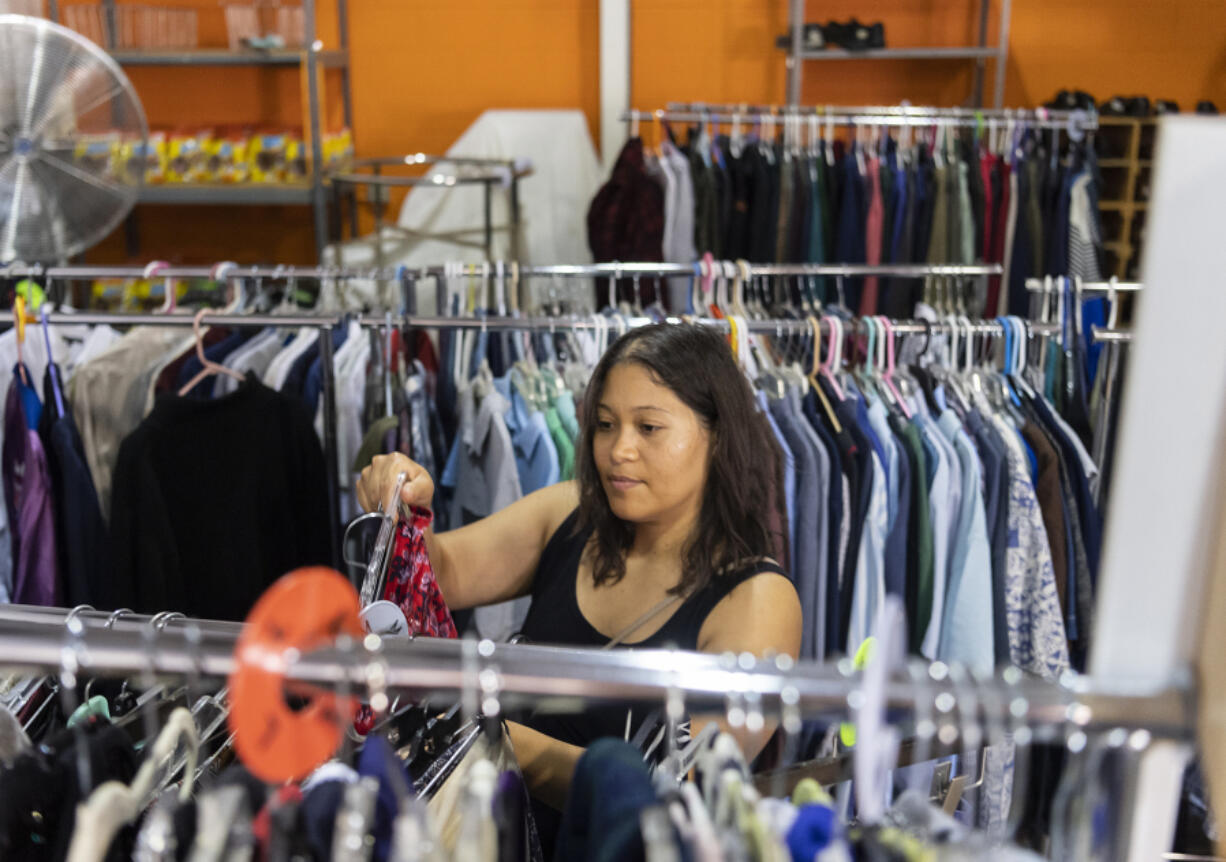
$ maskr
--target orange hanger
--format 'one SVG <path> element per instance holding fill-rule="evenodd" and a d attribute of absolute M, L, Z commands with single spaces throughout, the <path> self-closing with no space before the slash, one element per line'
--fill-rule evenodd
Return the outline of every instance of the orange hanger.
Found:
<path fill-rule="evenodd" d="M 25 385 L 31 385 L 27 376 L 22 356 L 22 348 L 25 338 L 25 329 L 27 321 L 26 304 L 24 297 L 18 294 L 14 301 L 13 310 L 16 332 L 16 350 L 18 371 Z"/>
<path fill-rule="evenodd" d="M 816 316 L 811 315 L 807 317 L 814 334 L 813 360 L 808 379 L 812 388 L 821 402 L 824 410 L 834 429 L 836 434 L 841 434 L 843 429 L 824 391 L 820 385 L 817 376 L 820 370 L 821 326 Z"/>

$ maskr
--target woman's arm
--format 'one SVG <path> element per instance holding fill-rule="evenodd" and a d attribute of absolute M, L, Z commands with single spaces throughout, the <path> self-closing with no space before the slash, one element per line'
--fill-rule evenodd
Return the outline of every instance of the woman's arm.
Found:
<path fill-rule="evenodd" d="M 506 724 L 516 759 L 531 795 L 561 812 L 564 808 L 569 788 L 576 766 L 585 749 L 556 739 L 513 721 Z"/>
<path fill-rule="evenodd" d="M 527 594 L 541 554 L 548 540 L 579 502 L 575 482 L 566 482 L 542 489 L 473 524 L 439 534 L 427 529 L 425 537 L 427 551 L 443 597 L 449 608 L 458 610 L 495 603 Z M 391 494 L 400 471 L 408 475 L 400 500 L 407 505 L 429 508 L 433 502 L 434 483 L 426 470 L 402 454 L 377 456 L 362 473 L 357 486 L 358 503 L 369 512 Z"/>
<path fill-rule="evenodd" d="M 802 628 L 802 612 L 798 596 L 792 583 L 784 575 L 762 574 L 746 580 L 720 601 L 708 616 L 699 634 L 699 651 L 713 653 L 750 653 L 756 656 L 787 654 L 795 659 L 799 656 Z M 724 731 L 731 733 L 738 740 L 748 762 L 753 760 L 771 738 L 778 722 L 767 722 L 759 732 L 730 728 L 723 719 L 715 719 Z M 714 719 L 696 717 L 692 722 L 691 734 L 697 735 L 705 724 Z"/>

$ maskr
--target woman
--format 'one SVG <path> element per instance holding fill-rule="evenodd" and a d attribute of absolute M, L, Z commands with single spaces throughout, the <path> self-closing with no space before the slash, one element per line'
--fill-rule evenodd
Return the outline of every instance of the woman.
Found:
<path fill-rule="evenodd" d="M 534 597 L 522 633 L 533 642 L 600 647 L 610 642 L 717 652 L 799 654 L 802 612 L 794 587 L 773 559 L 786 544 L 778 505 L 781 459 L 773 437 L 723 337 L 703 327 L 661 324 L 634 330 L 614 342 L 594 370 L 581 411 L 581 441 L 576 448 L 576 481 L 545 488 L 476 523 L 425 540 L 442 595 L 451 609 L 465 609 L 527 595 Z M 517 758 L 533 796 L 560 810 L 583 746 L 603 735 L 623 736 L 627 722 L 624 708 L 595 710 L 578 717 L 537 716 L 509 728 Z M 368 511 L 389 493 L 400 471 L 409 474 L 401 499 L 407 505 L 429 506 L 435 492 L 431 476 L 403 455 L 378 456 L 359 478 L 357 499 Z M 750 758 L 764 745 L 770 729 L 742 741 Z"/>

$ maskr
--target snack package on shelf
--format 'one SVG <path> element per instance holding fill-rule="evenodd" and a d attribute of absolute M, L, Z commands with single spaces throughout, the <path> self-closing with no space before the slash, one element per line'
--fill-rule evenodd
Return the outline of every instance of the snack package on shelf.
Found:
<path fill-rule="evenodd" d="M 286 181 L 288 170 L 288 136 L 284 134 L 257 134 L 252 140 L 249 152 L 250 180 L 257 183 L 281 183 Z"/>
<path fill-rule="evenodd" d="M 150 184 L 161 184 L 166 181 L 167 167 L 167 143 L 165 133 L 150 133 L 147 144 L 127 142 L 121 146 L 121 162 L 126 175 L 135 179 L 143 175 L 144 182 Z"/>
<path fill-rule="evenodd" d="M 309 154 L 307 146 L 303 140 L 294 136 L 286 135 L 286 161 L 285 178 L 288 183 L 302 183 L 308 181 L 309 169 Z"/>
<path fill-rule="evenodd" d="M 208 181 L 224 184 L 248 183 L 250 176 L 249 153 L 250 143 L 250 134 L 232 131 L 227 133 L 213 135 L 205 143 L 207 155 L 206 166 Z"/>
<path fill-rule="evenodd" d="M 167 146 L 166 181 L 173 183 L 199 183 L 208 181 L 208 157 L 205 143 L 211 135 L 207 133 L 195 134 L 176 133 L 170 137 Z"/>
<path fill-rule="evenodd" d="M 74 148 L 73 159 L 79 166 L 93 175 L 111 180 L 119 180 L 122 174 L 122 159 L 119 135 L 88 135 L 81 138 Z"/>
<path fill-rule="evenodd" d="M 325 171 L 342 171 L 348 169 L 352 162 L 354 154 L 353 137 L 350 129 L 345 128 L 338 132 L 329 133 L 324 136 L 322 150 Z"/>

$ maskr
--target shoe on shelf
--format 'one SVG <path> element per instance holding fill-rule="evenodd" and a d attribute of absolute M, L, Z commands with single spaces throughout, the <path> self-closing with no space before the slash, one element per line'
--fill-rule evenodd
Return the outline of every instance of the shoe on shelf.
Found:
<path fill-rule="evenodd" d="M 1176 114 L 1180 112 L 1178 103 L 1173 100 L 1159 99 L 1155 101 L 1153 106 L 1155 115 L 1172 114 Z"/>
<path fill-rule="evenodd" d="M 1096 103 L 1094 97 L 1089 93 L 1078 90 L 1060 90 L 1055 97 L 1046 103 L 1045 107 L 1055 110 L 1083 110 L 1089 112 L 1096 112 Z"/>
<path fill-rule="evenodd" d="M 802 30 L 802 50 L 808 51 L 823 50 L 826 46 L 826 38 L 821 24 L 815 23 L 804 23 Z M 777 37 L 776 43 L 777 47 L 785 50 L 791 48 L 791 34 L 784 34 Z"/>
<path fill-rule="evenodd" d="M 1198 114 L 1217 115 L 1219 112 L 1217 107 L 1214 102 L 1207 100 L 1202 100 L 1197 102 L 1195 112 Z"/>
<path fill-rule="evenodd" d="M 880 22 L 866 25 L 853 18 L 846 23 L 831 21 L 824 26 L 827 42 L 851 52 L 885 48 L 884 25 Z"/>

